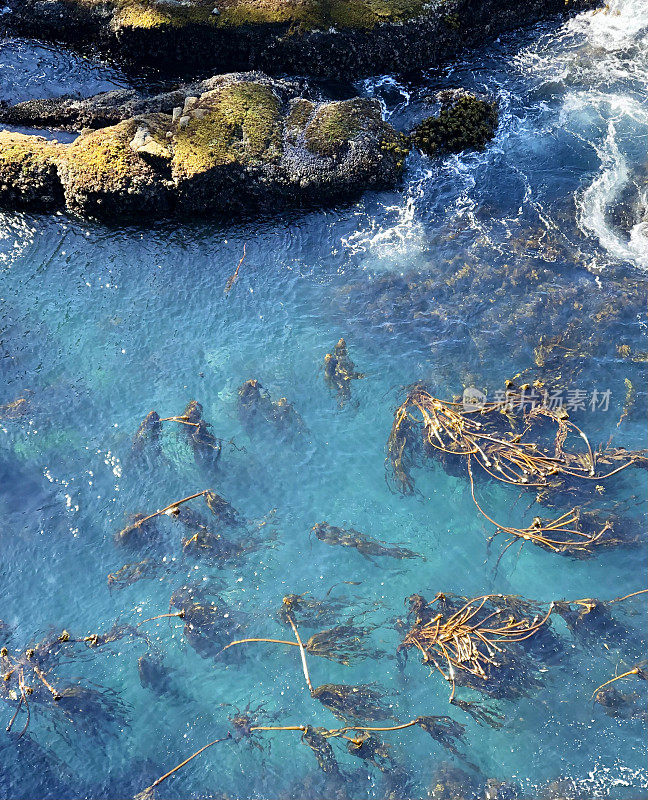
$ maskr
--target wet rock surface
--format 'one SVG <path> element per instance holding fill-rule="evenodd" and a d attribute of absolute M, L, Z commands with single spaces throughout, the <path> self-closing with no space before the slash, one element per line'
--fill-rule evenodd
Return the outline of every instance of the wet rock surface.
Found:
<path fill-rule="evenodd" d="M 66 144 L 6 131 L 0 133 L 0 204 L 10 207 L 61 208 L 82 215 L 103 218 L 217 213 L 229 214 L 315 204 L 351 197 L 367 188 L 393 185 L 400 177 L 407 149 L 405 137 L 382 119 L 379 103 L 361 98 L 332 102 L 303 98 L 301 82 L 276 81 L 257 73 L 225 75 L 169 93 L 146 97 L 130 91 L 111 92 L 86 100 L 31 101 L 3 110 L 4 121 L 69 129 L 87 126 L 73 143 Z"/>
<path fill-rule="evenodd" d="M 8 10 L 0 22 L 10 32 L 63 42 L 83 48 L 93 46 L 132 67 L 149 65 L 167 74 L 193 74 L 207 70 L 260 69 L 270 71 L 346 78 L 380 72 L 404 71 L 432 66 L 456 55 L 466 47 L 478 45 L 504 31 L 556 14 L 570 14 L 601 4 L 596 0 L 530 0 L 526 4 L 513 0 L 393 0 L 379 3 L 368 0 L 339 0 L 325 4 L 312 0 L 236 0 L 176 2 L 172 0 L 112 0 L 101 4 L 86 0 L 10 0 Z"/>

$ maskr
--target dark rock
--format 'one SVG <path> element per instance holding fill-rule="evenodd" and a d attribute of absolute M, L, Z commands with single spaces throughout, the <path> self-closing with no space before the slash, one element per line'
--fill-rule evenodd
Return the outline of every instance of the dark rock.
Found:
<path fill-rule="evenodd" d="M 494 137 L 498 122 L 497 104 L 461 90 L 440 92 L 438 98 L 441 103 L 440 114 L 428 117 L 418 124 L 411 135 L 411 143 L 425 154 L 430 156 L 446 152 L 460 152 L 467 149 L 482 149 Z"/>
<path fill-rule="evenodd" d="M 60 41 L 85 49 L 92 45 L 132 68 L 150 65 L 165 73 L 187 75 L 206 70 L 219 71 L 257 69 L 279 73 L 311 74 L 326 77 L 353 76 L 427 68 L 451 59 L 467 47 L 478 45 L 502 32 L 553 15 L 565 15 L 601 5 L 600 0 L 442 0 L 389 0 L 380 4 L 354 0 L 337 0 L 328 4 L 313 0 L 230 0 L 214 13 L 214 5 L 203 0 L 175 3 L 146 0 L 107 0 L 99 4 L 88 0 L 9 0 L 9 12 L 0 19 L 0 24 L 13 33 Z"/>

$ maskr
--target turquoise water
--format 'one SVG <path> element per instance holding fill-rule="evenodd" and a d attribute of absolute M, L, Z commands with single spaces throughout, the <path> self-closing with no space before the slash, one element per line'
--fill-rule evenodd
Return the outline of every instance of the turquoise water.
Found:
<path fill-rule="evenodd" d="M 385 479 L 385 448 L 393 413 L 411 383 L 425 379 L 439 397 L 449 398 L 471 385 L 494 391 L 516 373 L 543 374 L 533 361 L 542 337 L 563 335 L 566 348 L 556 367 L 571 389 L 610 391 L 609 409 L 574 413 L 593 441 L 646 447 L 646 321 L 648 242 L 646 231 L 648 16 L 641 2 L 618 0 L 612 11 L 506 38 L 466 61 L 406 80 L 388 75 L 358 84 L 357 91 L 382 99 L 386 117 L 404 129 L 430 111 L 426 98 L 440 88 L 460 85 L 498 95 L 503 123 L 488 150 L 431 161 L 412 155 L 403 186 L 391 192 L 371 193 L 345 208 L 232 224 L 206 222 L 117 228 L 55 216 L 0 214 L 2 404 L 24 396 L 30 403 L 25 417 L 1 422 L 2 575 L 0 617 L 12 628 L 12 646 L 22 648 L 64 628 L 77 637 L 168 612 L 171 593 L 187 583 L 200 583 L 231 619 L 231 636 L 289 637 L 275 615 L 285 594 L 305 592 L 342 599 L 341 620 L 362 612 L 361 624 L 376 624 L 370 641 L 386 655 L 345 666 L 310 657 L 313 683 L 377 684 L 399 722 L 421 714 L 449 714 L 466 726 L 466 748 L 477 785 L 492 777 L 518 784 L 520 796 L 541 797 L 550 781 L 569 777 L 575 796 L 634 800 L 648 796 L 645 719 L 613 719 L 588 700 L 595 687 L 645 653 L 645 604 L 638 599 L 615 608 L 633 634 L 621 649 L 609 641 L 587 650 L 556 620 L 565 650 L 547 665 L 541 689 L 520 701 L 495 704 L 507 720 L 500 730 L 483 727 L 448 703 L 448 686 L 413 657 L 401 672 L 394 657 L 405 598 L 415 592 L 516 593 L 538 600 L 618 597 L 645 587 L 646 550 L 611 550 L 581 562 L 530 547 L 509 550 L 495 570 L 500 544 L 487 544 L 493 528 L 476 512 L 465 477 L 449 475 L 434 461 L 416 471 L 417 494 L 394 494 Z M 259 724 L 338 726 L 337 720 L 305 689 L 297 649 L 254 643 L 217 659 L 191 648 L 177 619 L 146 623 L 168 673 L 157 692 L 141 684 L 137 665 L 146 643 L 124 639 L 56 668 L 57 680 L 112 689 L 121 703 L 114 718 L 88 729 L 36 707 L 25 737 L 0 736 L 2 797 L 129 797 L 227 729 L 234 708 L 259 707 Z M 262 751 L 246 742 L 217 745 L 160 786 L 159 797 L 323 797 L 332 792 L 297 732 L 259 736 Z M 249 521 L 262 548 L 221 565 L 183 555 L 178 526 L 163 522 L 158 542 L 140 549 L 119 548 L 113 539 L 129 513 L 153 511 L 205 487 L 218 491 Z M 3 100 L 77 91 L 84 95 L 126 83 L 122 75 L 64 52 L 11 39 L 0 45 Z M 427 796 L 436 768 L 453 757 L 417 727 L 385 738 L 407 779 L 389 779 L 335 745 L 346 779 L 339 797 Z M 161 453 L 138 460 L 130 453 L 133 434 L 150 409 L 172 417 L 195 397 L 224 447 L 217 466 L 199 463 L 171 422 L 163 433 Z M 237 389 L 248 378 L 257 378 L 274 398 L 288 397 L 307 429 L 295 437 L 244 428 L 237 413 Z M 413 549 L 427 560 L 373 559 L 317 541 L 308 531 L 322 520 Z M 353 383 L 351 401 L 341 408 L 323 380 L 323 358 L 342 335 L 363 378 Z M 508 487 L 481 483 L 479 495 L 496 520 L 530 522 L 529 498 Z M 646 472 L 626 473 L 609 486 L 607 498 L 626 502 L 629 516 L 645 525 Z M 120 590 L 109 589 L 107 574 L 145 557 L 158 564 L 154 574 Z M 618 429 L 628 379 L 636 389 L 636 403 Z M 246 257 L 231 293 L 223 291 L 246 246 Z M 626 681 L 622 690 L 641 692 L 645 684 Z"/>

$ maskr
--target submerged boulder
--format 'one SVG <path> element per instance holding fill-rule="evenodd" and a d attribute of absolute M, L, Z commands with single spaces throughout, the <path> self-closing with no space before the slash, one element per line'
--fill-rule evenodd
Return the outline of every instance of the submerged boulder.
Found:
<path fill-rule="evenodd" d="M 103 218 L 199 213 L 230 213 L 318 203 L 350 197 L 367 188 L 391 186 L 399 179 L 407 151 L 406 138 L 383 120 L 378 102 L 357 98 L 332 103 L 298 96 L 300 84 L 273 80 L 256 73 L 221 76 L 198 86 L 205 91 L 193 96 L 186 93 L 197 86 L 144 99 L 113 92 L 109 103 L 104 95 L 85 101 L 59 100 L 60 117 L 55 116 L 56 100 L 47 104 L 49 125 L 69 128 L 72 113 L 99 126 L 107 119 L 121 121 L 95 130 L 86 129 L 71 145 L 47 141 L 40 137 L 0 132 L 0 203 L 6 206 L 61 207 L 79 214 Z M 3 117 L 35 125 L 43 107 L 33 101 L 3 111 Z M 135 107 L 144 113 L 125 118 Z"/>

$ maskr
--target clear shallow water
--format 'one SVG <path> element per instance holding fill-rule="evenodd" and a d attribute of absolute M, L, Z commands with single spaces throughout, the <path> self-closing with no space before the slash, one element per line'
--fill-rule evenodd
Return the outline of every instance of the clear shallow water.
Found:
<path fill-rule="evenodd" d="M 534 599 L 617 597 L 645 586 L 645 552 L 616 550 L 587 561 L 574 561 L 531 548 L 508 552 L 494 575 L 499 548 L 470 500 L 468 484 L 431 463 L 417 473 L 417 496 L 392 494 L 385 480 L 385 441 L 405 386 L 422 378 L 448 399 L 468 384 L 494 390 L 517 372 L 540 373 L 534 361 L 541 338 L 560 335 L 579 352 L 558 361 L 564 382 L 585 391 L 611 389 L 610 410 L 575 414 L 593 440 L 645 447 L 646 366 L 645 309 L 648 245 L 645 234 L 648 111 L 646 105 L 648 15 L 641 3 L 619 0 L 608 14 L 582 15 L 560 28 L 546 27 L 504 40 L 464 62 L 405 81 L 388 76 L 362 83 L 358 90 L 381 99 L 392 123 L 406 128 L 431 110 L 426 98 L 446 86 L 465 86 L 498 95 L 503 119 L 496 139 L 485 152 L 431 161 L 412 156 L 402 188 L 368 195 L 344 208 L 242 224 L 160 224 L 152 229 L 112 228 L 58 216 L 0 215 L 2 326 L 2 404 L 25 394 L 30 414 L 4 424 L 0 453 L 3 511 L 1 614 L 21 647 L 63 627 L 80 635 L 166 612 L 172 591 L 189 581 L 204 581 L 250 636 L 285 636 L 274 616 L 285 593 L 311 592 L 341 596 L 375 622 L 374 644 L 392 655 L 399 640 L 392 624 L 412 592 L 517 593 Z M 181 629 L 164 620 L 146 625 L 163 652 L 173 691 L 160 697 L 140 684 L 136 663 L 145 646 L 123 641 L 59 669 L 56 675 L 113 688 L 125 704 L 124 719 L 96 737 L 36 713 L 22 742 L 0 740 L 3 797 L 125 797 L 133 794 L 225 729 L 231 706 L 264 705 L 269 724 L 337 725 L 334 717 L 307 695 L 297 655 L 260 643 L 223 662 L 202 657 L 184 642 Z M 508 719 L 501 730 L 482 728 L 453 708 L 450 713 L 465 725 L 469 756 L 485 777 L 516 781 L 533 798 L 557 777 L 570 777 L 580 796 L 635 800 L 648 794 L 644 721 L 611 719 L 588 701 L 593 688 L 645 652 L 644 608 L 637 604 L 625 607 L 637 640 L 630 651 L 576 648 L 563 627 L 568 653 L 547 668 L 542 690 L 522 702 L 499 704 Z M 181 556 L 178 528 L 167 525 L 159 546 L 146 552 L 118 549 L 113 538 L 129 512 L 153 510 L 204 487 L 213 487 L 251 521 L 276 508 L 271 546 L 223 569 Z M 218 745 L 161 786 L 160 797 L 321 797 L 326 791 L 312 754 L 293 732 L 267 736 L 264 751 L 241 744 Z M 121 76 L 73 56 L 16 40 L 1 45 L 2 100 L 76 91 L 84 95 L 125 83 Z M 375 682 L 386 691 L 398 719 L 449 712 L 446 686 L 412 658 L 403 674 L 389 657 L 345 667 L 311 658 L 314 684 Z M 199 399 L 216 435 L 228 441 L 217 469 L 201 467 L 174 431 L 164 433 L 162 458 L 139 464 L 130 456 L 132 435 L 148 410 L 178 414 L 190 398 Z M 236 388 L 254 376 L 277 398 L 286 395 L 302 416 L 309 432 L 293 442 L 244 431 L 236 413 Z M 427 561 L 371 561 L 308 537 L 311 525 L 324 519 L 421 552 Z M 412 774 L 409 796 L 426 797 L 437 765 L 451 756 L 416 728 L 388 738 L 395 759 Z M 323 381 L 322 359 L 341 335 L 364 379 L 353 384 L 353 401 L 341 411 Z M 387 789 L 381 773 L 340 752 L 351 797 L 383 797 Z M 495 518 L 514 522 L 527 515 L 528 497 L 485 483 L 479 493 Z M 155 577 L 110 593 L 105 576 L 144 555 L 167 562 Z M 632 500 L 635 518 L 643 512 L 645 473 L 636 473 L 616 482 L 613 496 Z M 625 378 L 638 390 L 636 404 L 620 428 L 616 427 L 626 394 Z M 223 288 L 246 243 L 239 281 L 227 297 Z"/>

